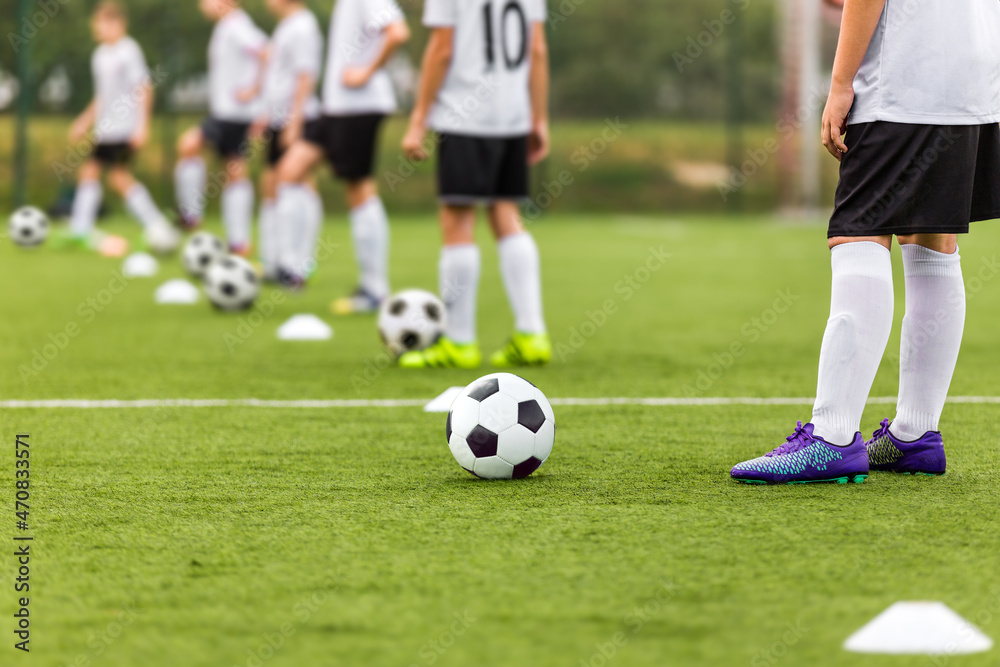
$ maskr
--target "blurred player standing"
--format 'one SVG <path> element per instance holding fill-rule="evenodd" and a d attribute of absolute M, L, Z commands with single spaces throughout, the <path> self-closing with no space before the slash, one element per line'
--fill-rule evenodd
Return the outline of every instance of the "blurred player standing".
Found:
<path fill-rule="evenodd" d="M 322 94 L 322 115 L 286 153 L 278 170 L 277 217 L 279 226 L 308 226 L 310 202 L 316 197 L 306 183 L 314 167 L 325 158 L 337 178 L 345 182 L 356 256 L 360 272 L 359 286 L 353 296 L 334 302 L 334 311 L 343 314 L 374 311 L 389 292 L 388 271 L 389 227 L 386 211 L 378 193 L 373 171 L 379 130 L 385 117 L 395 112 L 397 105 L 391 79 L 383 67 L 395 51 L 409 39 L 410 33 L 403 14 L 394 0 L 337 0 L 330 25 L 327 58 Z M 293 286 L 302 284 L 313 253 L 285 245 L 280 260 L 282 281 Z M 307 231 L 281 232 L 281 239 L 308 237 Z"/>
<path fill-rule="evenodd" d="M 248 178 L 247 151 L 247 132 L 259 109 L 253 93 L 258 87 L 266 53 L 267 37 L 239 6 L 239 0 L 200 0 L 199 7 L 206 17 L 216 22 L 208 48 L 208 67 L 210 116 L 198 127 L 191 128 L 182 135 L 178 143 L 179 161 L 175 170 L 176 192 L 182 225 L 191 228 L 200 225 L 204 213 L 206 168 L 201 152 L 206 144 L 211 145 L 226 165 L 222 194 L 222 215 L 230 251 L 243 255 L 249 255 L 254 201 L 253 187 Z"/>
<path fill-rule="evenodd" d="M 266 279 L 277 280 L 281 242 L 280 235 L 301 232 L 299 236 L 287 238 L 286 243 L 297 249 L 297 254 L 311 255 L 322 221 L 322 202 L 315 190 L 314 184 L 308 184 L 307 206 L 303 225 L 279 225 L 275 213 L 277 166 L 288 148 L 303 137 L 304 131 L 319 117 L 319 102 L 315 94 L 319 74 L 322 66 L 323 38 L 315 16 L 300 0 L 267 0 L 268 8 L 281 19 L 271 39 L 266 72 L 263 83 L 264 113 L 251 129 L 251 137 L 266 136 L 268 141 L 267 166 L 261 177 L 261 198 L 259 231 L 260 255 Z"/>
<path fill-rule="evenodd" d="M 403 367 L 478 367 L 482 359 L 476 337 L 476 307 L 480 268 L 480 251 L 473 238 L 477 204 L 486 205 L 491 229 L 497 240 L 503 281 L 515 318 L 515 333 L 506 346 L 491 357 L 492 364 L 499 367 L 548 363 L 552 349 L 543 318 L 539 252 L 531 235 L 523 228 L 518 205 L 529 198 L 529 167 L 544 159 L 549 151 L 548 106 L 549 79 L 545 0 L 426 0 L 424 23 L 433 30 L 424 58 L 417 103 L 402 147 L 414 160 L 426 157 L 423 145 L 429 128 L 440 136 L 438 174 L 444 244 L 439 263 L 440 290 L 448 311 L 446 336 L 427 350 L 405 354 L 399 361 Z"/>
<path fill-rule="evenodd" d="M 830 315 L 820 351 L 817 395 L 810 424 L 800 424 L 784 444 L 763 457 L 736 465 L 731 476 L 749 483 L 790 483 L 819 481 L 862 482 L 872 469 L 917 474 L 944 474 L 947 465 L 939 423 L 963 339 L 966 299 L 956 235 L 968 233 L 971 222 L 1000 218 L 1000 3 L 992 2 L 962 3 L 909 3 L 896 0 L 847 0 L 830 92 L 823 118 L 823 144 L 841 163 L 835 208 L 828 231 L 833 277 Z M 899 390 L 895 419 L 885 420 L 867 443 L 859 432 L 862 415 L 892 328 L 894 300 L 890 247 L 894 235 L 900 242 L 905 284 L 905 311 L 901 335 Z"/>
<path fill-rule="evenodd" d="M 80 167 L 76 194 L 73 202 L 69 232 L 76 244 L 88 244 L 102 200 L 101 175 L 105 169 L 108 174 L 108 183 L 124 200 L 130 213 L 145 227 L 148 237 L 153 233 L 170 234 L 170 226 L 144 185 L 135 179 L 129 166 L 135 151 L 142 148 L 148 140 L 153 94 L 152 84 L 141 48 L 127 33 L 127 19 L 122 7 L 114 2 L 101 2 L 94 12 L 91 22 L 94 37 L 100 44 L 92 56 L 91 65 L 96 96 L 72 125 L 69 138 L 75 143 L 82 141 L 89 131 L 93 130 L 95 145 L 92 154 Z"/>

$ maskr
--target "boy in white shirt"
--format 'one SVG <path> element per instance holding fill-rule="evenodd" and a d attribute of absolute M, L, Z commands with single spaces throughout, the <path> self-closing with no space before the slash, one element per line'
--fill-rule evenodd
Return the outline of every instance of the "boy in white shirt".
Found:
<path fill-rule="evenodd" d="M 222 190 L 222 215 L 230 251 L 245 256 L 249 255 L 254 199 L 253 187 L 248 178 L 249 147 L 247 133 L 259 110 L 254 91 L 258 86 L 266 55 L 267 37 L 239 6 L 239 0 L 199 0 L 199 7 L 205 16 L 216 23 L 208 48 L 208 67 L 210 115 L 200 125 L 185 132 L 178 141 L 179 160 L 175 170 L 176 194 L 182 226 L 193 229 L 202 223 L 205 201 L 206 166 L 201 154 L 206 144 L 212 147 L 225 164 L 225 175 Z"/>
<path fill-rule="evenodd" d="M 482 359 L 476 337 L 476 305 L 481 259 L 474 237 L 477 204 L 486 206 L 491 229 L 498 242 L 502 278 L 515 318 L 515 331 L 508 344 L 490 357 L 495 367 L 547 364 L 551 358 L 551 345 L 543 317 L 539 252 L 531 235 L 522 226 L 518 204 L 529 197 L 528 168 L 545 158 L 549 149 L 548 108 L 549 74 L 545 24 L 547 12 L 544 0 L 426 0 L 424 22 L 433 31 L 424 59 L 418 98 L 402 148 L 413 159 L 425 159 L 424 141 L 429 128 L 437 132 L 441 140 L 438 159 L 439 192 L 444 243 L 439 264 L 440 292 L 448 310 L 446 335 L 428 349 L 403 355 L 398 363 L 409 368 L 442 367 L 477 368 Z"/>
<path fill-rule="evenodd" d="M 95 144 L 92 154 L 80 167 L 70 222 L 70 234 L 76 244 L 88 245 L 102 200 L 101 175 L 107 170 L 109 185 L 124 199 L 128 209 L 146 229 L 147 239 L 154 234 L 170 242 L 156 246 L 162 252 L 179 243 L 177 236 L 143 184 L 135 179 L 129 166 L 135 151 L 142 148 L 148 140 L 153 91 L 146 63 L 141 48 L 127 33 L 127 17 L 119 3 L 107 1 L 98 5 L 92 16 L 91 25 L 94 37 L 100 44 L 93 54 L 91 63 L 95 86 L 95 98 L 71 126 L 70 140 L 78 144 L 92 130 Z"/>

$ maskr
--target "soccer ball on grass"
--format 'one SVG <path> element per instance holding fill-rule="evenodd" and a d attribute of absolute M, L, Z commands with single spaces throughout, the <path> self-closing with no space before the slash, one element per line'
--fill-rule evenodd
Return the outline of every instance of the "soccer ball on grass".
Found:
<path fill-rule="evenodd" d="M 445 325 L 445 307 L 439 298 L 424 290 L 410 289 L 389 297 L 381 307 L 378 319 L 378 329 L 383 342 L 392 355 L 399 356 L 406 352 L 425 349 L 437 341 L 444 331 Z"/>
<path fill-rule="evenodd" d="M 260 282 L 253 266 L 246 260 L 237 256 L 229 255 L 209 265 L 204 277 L 204 290 L 210 302 L 216 307 L 225 311 L 247 310 L 251 307 L 259 294 Z"/>
<path fill-rule="evenodd" d="M 29 206 L 18 208 L 9 218 L 9 235 L 16 244 L 23 247 L 34 247 L 43 243 L 47 238 L 50 226 L 48 218 L 40 209 Z"/>
<path fill-rule="evenodd" d="M 182 264 L 187 272 L 194 277 L 203 278 L 210 265 L 226 256 L 226 249 L 221 239 L 208 232 L 203 231 L 193 234 L 185 245 L 182 254 Z"/>

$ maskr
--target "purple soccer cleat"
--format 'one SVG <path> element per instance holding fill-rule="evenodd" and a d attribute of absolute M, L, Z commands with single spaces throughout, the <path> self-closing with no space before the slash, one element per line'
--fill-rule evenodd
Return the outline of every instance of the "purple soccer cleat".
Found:
<path fill-rule="evenodd" d="M 879 429 L 874 432 L 872 438 L 866 443 L 866 447 L 870 466 L 872 470 L 895 472 L 905 474 L 938 476 L 946 473 L 946 460 L 941 433 L 934 431 L 927 432 L 919 439 L 909 442 L 897 439 L 890 431 L 890 421 L 884 418 Z"/>
<path fill-rule="evenodd" d="M 738 464 L 731 471 L 732 478 L 738 481 L 751 484 L 799 484 L 824 482 L 843 484 L 850 482 L 863 483 L 869 474 L 868 456 L 863 438 L 860 433 L 856 434 L 854 442 L 844 447 L 833 445 L 813 435 L 814 426 L 810 423 L 804 425 L 799 421 L 794 433 L 786 438 L 786 442 L 764 456 Z"/>

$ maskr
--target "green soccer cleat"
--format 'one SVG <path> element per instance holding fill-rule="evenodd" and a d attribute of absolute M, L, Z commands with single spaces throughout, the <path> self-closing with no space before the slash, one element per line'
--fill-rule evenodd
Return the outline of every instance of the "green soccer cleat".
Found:
<path fill-rule="evenodd" d="M 551 361 L 552 351 L 551 341 L 548 333 L 534 334 L 515 333 L 505 346 L 493 354 L 490 359 L 491 365 L 498 368 L 509 368 L 523 366 L 534 366 L 547 364 Z"/>
<path fill-rule="evenodd" d="M 444 368 L 477 369 L 481 364 L 481 353 L 477 343 L 458 344 L 442 336 L 436 343 L 423 350 L 405 353 L 398 359 L 399 366 L 403 368 Z"/>

